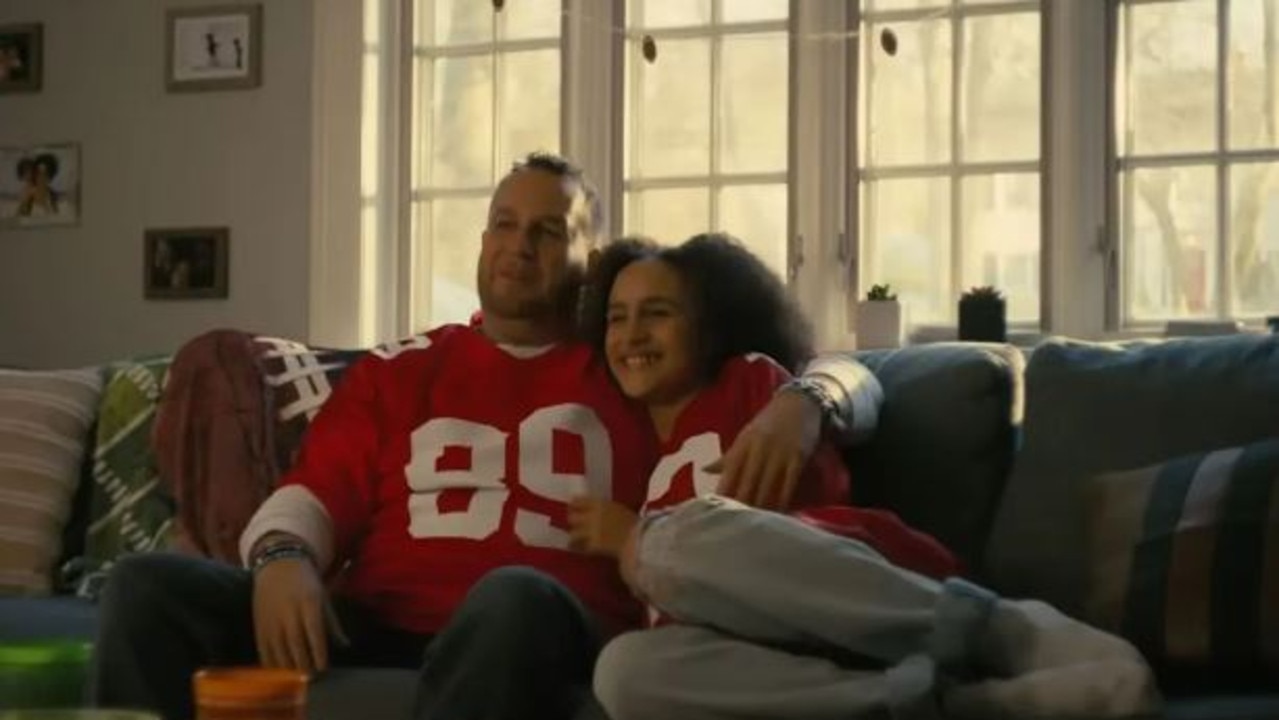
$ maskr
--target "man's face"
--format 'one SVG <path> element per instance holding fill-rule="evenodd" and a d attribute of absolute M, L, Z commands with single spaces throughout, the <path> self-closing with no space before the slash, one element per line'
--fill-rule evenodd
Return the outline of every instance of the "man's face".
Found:
<path fill-rule="evenodd" d="M 580 286 L 585 251 L 584 242 L 578 239 L 572 216 L 581 210 L 574 207 L 574 199 L 580 196 L 574 182 L 542 170 L 531 168 L 511 173 L 500 183 L 491 203 L 477 270 L 477 285 L 483 312 L 487 315 L 512 319 L 543 319 L 549 323 L 561 321 L 560 314 L 572 310 L 572 301 Z"/>

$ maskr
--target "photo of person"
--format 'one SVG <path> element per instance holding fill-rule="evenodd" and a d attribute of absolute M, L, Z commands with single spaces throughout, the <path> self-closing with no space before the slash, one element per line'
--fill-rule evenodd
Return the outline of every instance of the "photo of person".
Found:
<path fill-rule="evenodd" d="M 6 226 L 29 227 L 73 224 L 78 221 L 79 149 L 75 144 L 24 148 L 0 148 L 0 225 Z"/>
<path fill-rule="evenodd" d="M 146 232 L 145 265 L 145 295 L 149 298 L 206 298 L 227 297 L 227 252 L 229 231 L 223 227 L 202 229 L 153 230 Z"/>
<path fill-rule="evenodd" d="M 261 6 L 246 6 L 241 9 L 194 10 L 184 9 L 171 10 L 169 18 L 169 65 L 168 82 L 170 90 L 202 90 L 256 86 L 259 82 Z"/>
<path fill-rule="evenodd" d="M 0 25 L 0 93 L 31 91 L 39 90 L 41 79 L 41 44 L 42 26 L 35 24 L 26 25 Z"/>

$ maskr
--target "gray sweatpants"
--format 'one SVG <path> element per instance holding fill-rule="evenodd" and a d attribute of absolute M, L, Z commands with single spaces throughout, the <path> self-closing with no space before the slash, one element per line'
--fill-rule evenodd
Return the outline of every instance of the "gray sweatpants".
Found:
<path fill-rule="evenodd" d="M 940 583 L 891 564 L 865 544 L 817 530 L 788 516 L 757 510 L 723 498 L 709 496 L 686 502 L 667 514 L 647 520 L 639 542 L 638 592 L 677 623 L 621 636 L 604 648 L 593 676 L 596 695 L 613 720 L 741 719 L 802 720 L 938 717 L 943 694 L 947 711 L 959 717 L 1124 717 L 1156 712 L 1160 703 L 1149 668 L 1130 643 L 1071 619 L 1038 601 L 1003 601 L 990 592 L 957 578 Z M 942 673 L 967 682 L 938 691 Z"/>

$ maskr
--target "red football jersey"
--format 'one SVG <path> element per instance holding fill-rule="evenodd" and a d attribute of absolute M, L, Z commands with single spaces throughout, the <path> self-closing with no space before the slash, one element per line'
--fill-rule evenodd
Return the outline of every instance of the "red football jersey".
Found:
<path fill-rule="evenodd" d="M 780 385 L 791 377 L 786 370 L 766 356 L 754 354 L 729 359 L 714 384 L 706 388 L 681 412 L 671 437 L 660 446 L 663 456 L 650 477 L 646 508 L 655 509 L 675 505 L 688 499 L 715 491 L 720 476 L 706 472 L 703 468 L 720 457 L 754 415 L 768 403 Z M 810 461 L 791 505 L 799 519 L 829 532 L 865 542 L 895 565 L 940 579 L 961 573 L 961 565 L 947 548 L 927 534 L 914 530 L 891 511 L 850 506 L 850 482 L 848 470 L 836 448 L 824 440 Z"/>
<path fill-rule="evenodd" d="M 725 364 L 713 384 L 703 389 L 680 413 L 670 438 L 660 445 L 661 459 L 650 476 L 646 508 L 653 509 L 671 506 L 697 496 L 715 492 L 720 475 L 705 472 L 704 468 L 719 458 L 732 444 L 741 430 L 772 398 L 778 387 L 792 377 L 787 371 L 770 358 L 759 353 L 730 358 Z M 826 442 L 821 442 L 796 490 L 793 507 L 798 508 L 847 503 L 850 496 L 849 475 L 836 448 Z"/>
<path fill-rule="evenodd" d="M 338 558 L 351 560 L 336 590 L 360 602 L 398 628 L 429 634 L 441 629 L 475 581 L 501 566 L 528 565 L 557 577 L 614 630 L 635 625 L 642 611 L 619 577 L 614 560 L 569 551 L 565 503 L 584 493 L 640 509 L 656 443 L 648 419 L 616 391 L 605 368 L 584 344 L 560 344 L 532 357 L 519 357 L 495 345 L 474 327 L 445 326 L 394 348 L 376 351 L 354 365 L 310 427 L 297 466 L 282 481 L 304 485 L 321 500 L 332 520 Z"/>

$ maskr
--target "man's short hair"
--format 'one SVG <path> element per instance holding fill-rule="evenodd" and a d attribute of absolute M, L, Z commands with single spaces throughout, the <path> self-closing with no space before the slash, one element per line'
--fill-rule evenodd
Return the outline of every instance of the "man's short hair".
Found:
<path fill-rule="evenodd" d="M 570 210 L 570 230 L 586 241 L 589 250 L 599 246 L 599 239 L 603 229 L 603 209 L 597 190 L 585 175 L 583 170 L 566 158 L 552 153 L 539 151 L 531 153 L 514 163 L 511 170 L 511 174 L 531 169 L 543 171 L 571 181 L 576 185 L 578 191 Z"/>

